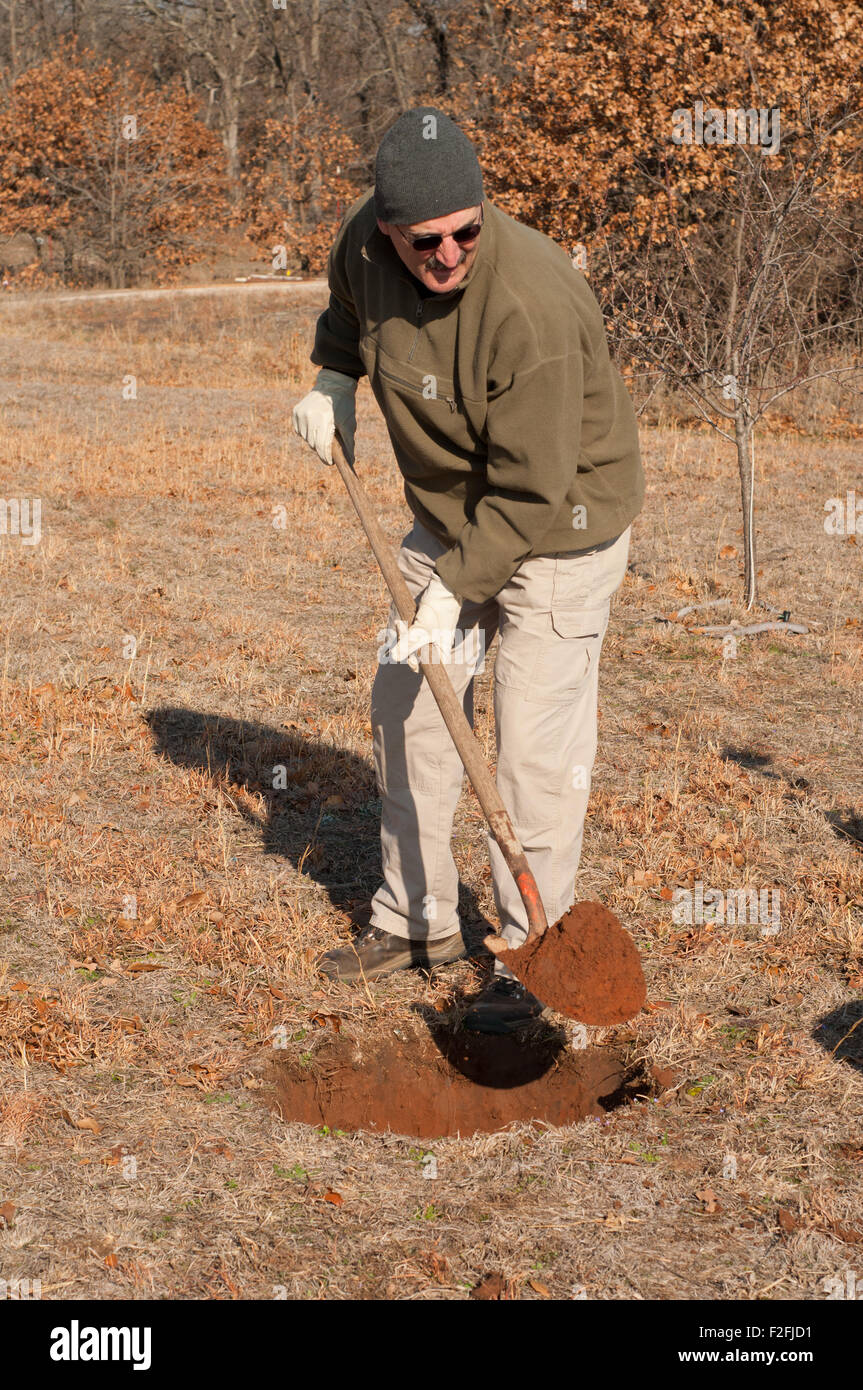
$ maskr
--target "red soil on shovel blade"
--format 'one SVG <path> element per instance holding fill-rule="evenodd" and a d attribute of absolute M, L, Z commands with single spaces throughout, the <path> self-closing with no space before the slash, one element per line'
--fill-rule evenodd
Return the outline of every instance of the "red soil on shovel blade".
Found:
<path fill-rule="evenodd" d="M 273 1089 L 268 1099 L 284 1120 L 351 1131 L 391 1132 L 421 1138 L 495 1131 L 514 1121 L 541 1120 L 558 1127 L 594 1114 L 598 1116 L 630 1097 L 625 1067 L 619 1055 L 604 1047 L 574 1051 L 554 1035 L 533 1039 L 476 1035 L 461 1031 L 431 1037 L 425 1029 L 403 1043 L 386 1037 L 375 1043 L 364 1042 L 362 1055 L 358 1054 L 356 1041 L 342 1033 L 318 1047 L 309 1066 L 290 1058 L 274 1060 L 271 1073 Z"/>
<path fill-rule="evenodd" d="M 608 1027 L 624 1022 L 640 1011 L 646 999 L 646 986 L 636 945 L 613 913 L 597 902 L 578 902 L 536 942 L 500 953 L 499 957 L 539 1000 L 548 1006 L 587 1025 Z"/>

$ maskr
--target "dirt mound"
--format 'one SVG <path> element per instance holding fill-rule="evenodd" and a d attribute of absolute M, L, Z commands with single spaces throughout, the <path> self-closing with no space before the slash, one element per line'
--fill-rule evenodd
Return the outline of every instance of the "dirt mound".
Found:
<path fill-rule="evenodd" d="M 470 1294 L 470 1299 L 485 1301 L 498 1301 L 510 1299 L 512 1295 L 509 1282 L 501 1272 L 495 1271 L 486 1275 L 479 1283 L 475 1285 Z"/>
<path fill-rule="evenodd" d="M 516 950 L 500 952 L 498 956 L 543 1003 L 559 1012 L 592 1026 L 613 1026 L 632 1018 L 643 1006 L 646 996 L 645 980 L 635 944 L 613 913 L 597 902 L 578 902 L 557 923 L 551 924 L 539 941 Z"/>
<path fill-rule="evenodd" d="M 357 1041 L 342 1033 L 320 1046 L 307 1066 L 297 1059 L 280 1058 L 273 1063 L 271 1103 L 285 1120 L 351 1131 L 391 1132 L 423 1138 L 497 1131 L 512 1122 L 537 1119 L 558 1126 L 603 1113 L 628 1098 L 626 1069 L 620 1057 L 607 1048 L 571 1050 L 557 1029 L 537 1038 L 491 1037 L 458 1031 L 433 1034 L 424 1031 L 401 1043 L 389 1037 L 359 1051 Z"/>

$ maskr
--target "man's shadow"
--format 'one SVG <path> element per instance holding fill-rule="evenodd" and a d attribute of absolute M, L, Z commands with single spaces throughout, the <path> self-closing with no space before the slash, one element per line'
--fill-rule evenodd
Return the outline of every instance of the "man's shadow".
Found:
<path fill-rule="evenodd" d="M 264 853 L 280 856 L 323 887 L 334 907 L 347 912 L 370 898 L 381 879 L 380 838 L 381 807 L 372 762 L 350 751 L 310 738 L 294 727 L 284 729 L 175 706 L 161 706 L 143 715 L 154 739 L 156 751 L 180 767 L 197 769 L 229 796 L 238 785 L 261 800 L 263 813 L 231 797 L 238 812 L 259 829 Z M 432 1009 L 416 1006 L 438 1048 L 450 1064 L 471 1079 L 488 1086 L 506 1088 L 538 1078 L 552 1067 L 566 1045 L 562 1029 L 540 1022 L 528 1039 L 474 1038 L 456 1026 L 454 1033 Z M 473 890 L 459 883 L 459 914 L 469 955 L 491 959 L 480 943 L 491 925 L 483 917 Z"/>
<path fill-rule="evenodd" d="M 510 1089 L 529 1084 L 552 1070 L 567 1048 L 566 1032 L 562 1026 L 539 1018 L 515 1035 L 492 1035 L 470 1032 L 438 1014 L 428 1005 L 416 1002 L 411 1009 L 426 1024 L 431 1038 L 439 1052 L 449 1065 L 475 1084 L 492 1089 Z M 462 1007 L 473 1001 L 467 998 L 461 1001 Z"/>
<path fill-rule="evenodd" d="M 264 853 L 282 857 L 323 887 L 334 907 L 346 912 L 372 897 L 381 880 L 380 835 L 381 806 L 371 761 L 343 748 L 311 738 L 294 726 L 285 729 L 176 706 L 161 706 L 144 714 L 157 750 L 178 766 L 198 769 L 231 796 L 230 787 L 240 786 L 261 800 L 263 814 L 239 799 L 233 802 L 240 814 L 259 829 Z M 479 943 L 487 930 L 474 893 L 462 882 L 459 887 L 459 912 L 470 950 Z"/>
<path fill-rule="evenodd" d="M 859 1073 L 863 1074 L 863 1000 L 858 999 L 848 1001 L 820 1018 L 813 1030 L 812 1036 L 823 1049 Z"/>

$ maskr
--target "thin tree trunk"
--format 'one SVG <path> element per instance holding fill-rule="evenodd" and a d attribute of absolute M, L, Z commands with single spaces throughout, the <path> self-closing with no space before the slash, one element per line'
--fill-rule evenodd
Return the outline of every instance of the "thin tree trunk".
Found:
<path fill-rule="evenodd" d="M 316 226 L 321 219 L 321 206 L 323 187 L 323 179 L 321 163 L 316 144 L 312 146 L 310 164 L 309 197 L 309 216 L 312 227 Z M 320 0 L 312 0 L 310 23 L 310 64 L 315 88 L 321 77 L 320 54 L 320 27 L 321 11 Z M 314 90 L 314 100 L 318 102 L 318 92 Z"/>
<path fill-rule="evenodd" d="M 226 73 L 220 74 L 222 86 L 222 137 L 227 156 L 227 169 L 231 197 L 235 202 L 240 195 L 239 127 L 240 123 L 240 107 L 239 94 L 232 80 Z"/>
<path fill-rule="evenodd" d="M 402 113 L 407 111 L 412 107 L 407 92 L 399 65 L 397 51 L 387 24 L 381 24 L 371 4 L 364 0 L 364 7 L 373 26 L 384 47 L 393 81 L 398 104 Z"/>
<path fill-rule="evenodd" d="M 10 86 L 14 87 L 18 68 L 18 56 L 16 22 L 16 10 L 17 0 L 10 0 L 9 11 L 10 69 Z"/>
<path fill-rule="evenodd" d="M 440 94 L 446 94 L 449 84 L 449 64 L 450 60 L 448 39 L 445 25 L 439 21 L 432 4 L 427 3 L 427 0 L 405 0 L 413 13 L 424 26 L 434 49 L 435 54 L 437 89 Z"/>
<path fill-rule="evenodd" d="M 735 434 L 741 490 L 743 522 L 744 574 L 744 589 L 747 609 L 752 607 L 757 595 L 756 552 L 754 513 L 753 422 L 744 401 L 738 401 L 735 416 Z"/>

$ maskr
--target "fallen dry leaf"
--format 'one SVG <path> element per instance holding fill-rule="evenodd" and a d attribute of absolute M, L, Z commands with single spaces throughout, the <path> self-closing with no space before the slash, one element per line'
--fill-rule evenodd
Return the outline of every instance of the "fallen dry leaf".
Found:
<path fill-rule="evenodd" d="M 119 1143 L 112 1147 L 110 1151 L 100 1159 L 100 1163 L 105 1166 L 117 1166 L 130 1152 L 125 1144 Z"/>
<path fill-rule="evenodd" d="M 847 1226 L 835 1220 L 830 1223 L 830 1230 L 838 1239 L 844 1242 L 854 1244 L 863 1244 L 863 1231 Z"/>
<path fill-rule="evenodd" d="M 310 1016 L 310 1020 L 314 1026 L 325 1028 L 329 1024 L 335 1032 L 340 1032 L 341 1020 L 339 1016 L 319 1013 L 315 1013 Z"/>
<path fill-rule="evenodd" d="M 11 1227 L 16 1209 L 15 1205 L 10 1200 L 0 1204 L 0 1225 L 7 1227 Z"/>
<path fill-rule="evenodd" d="M 716 1193 L 711 1188 L 707 1188 L 699 1192 L 696 1192 L 697 1199 L 703 1203 L 706 1214 L 716 1214 L 721 1212 L 722 1208 L 718 1201 Z"/>
<path fill-rule="evenodd" d="M 204 901 L 207 894 L 203 891 L 197 891 L 186 895 L 175 903 L 175 908 L 189 908 L 198 904 Z"/>
<path fill-rule="evenodd" d="M 101 1127 L 93 1117 L 84 1115 L 79 1118 L 73 1117 L 68 1110 L 62 1108 L 61 1113 L 62 1118 L 70 1125 L 80 1130 L 91 1132 L 97 1135 L 101 1133 Z"/>
<path fill-rule="evenodd" d="M 528 1279 L 527 1281 L 530 1287 L 542 1297 L 545 1298 L 551 1298 L 551 1293 L 547 1287 L 534 1279 Z"/>

